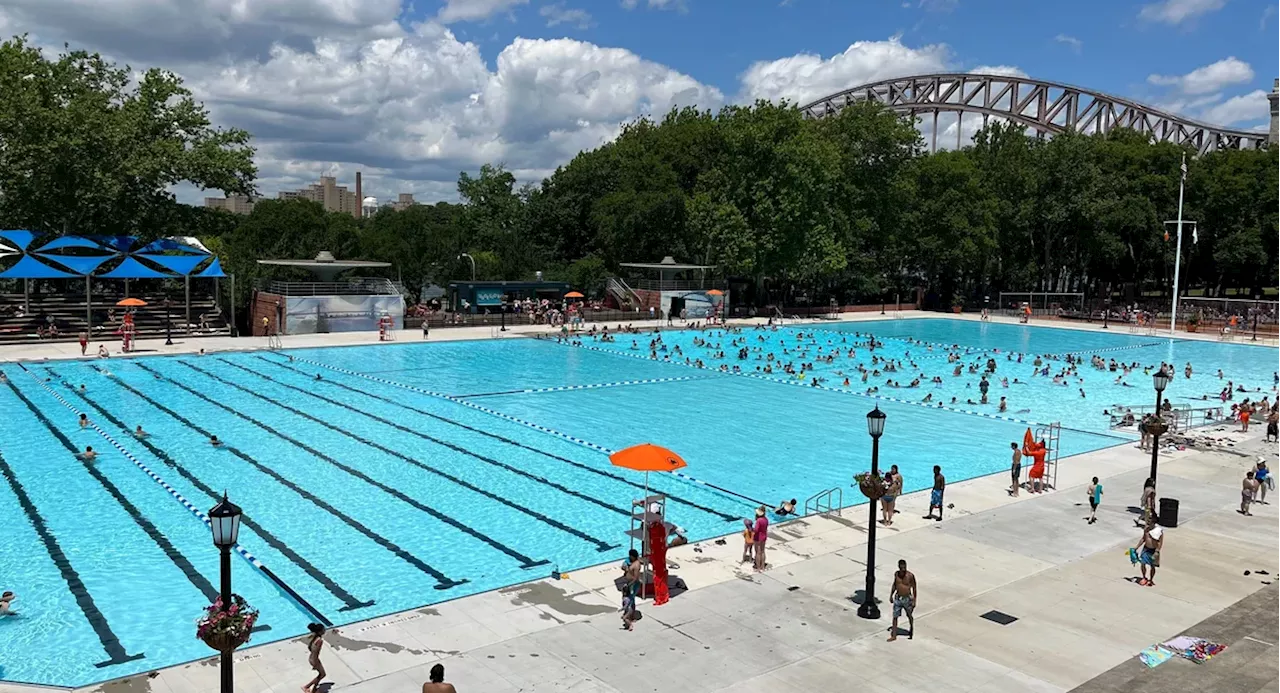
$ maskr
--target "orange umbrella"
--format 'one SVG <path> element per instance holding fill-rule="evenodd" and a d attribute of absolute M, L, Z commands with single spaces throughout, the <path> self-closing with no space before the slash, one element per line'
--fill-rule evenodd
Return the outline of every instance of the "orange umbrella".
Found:
<path fill-rule="evenodd" d="M 564 295 L 565 298 L 584 298 L 584 294 L 576 291 L 572 291 Z"/>
<path fill-rule="evenodd" d="M 610 460 L 613 465 L 631 470 L 648 472 L 655 471 L 662 472 L 673 471 L 687 466 L 686 462 L 678 455 L 669 449 L 649 443 L 644 443 L 610 454 Z"/>
<path fill-rule="evenodd" d="M 722 296 L 723 292 L 717 289 L 713 289 L 706 292 L 707 295 L 714 296 Z"/>
<path fill-rule="evenodd" d="M 149 305 L 145 301 L 135 298 L 127 298 L 117 302 L 116 305 L 126 307 L 139 307 Z"/>

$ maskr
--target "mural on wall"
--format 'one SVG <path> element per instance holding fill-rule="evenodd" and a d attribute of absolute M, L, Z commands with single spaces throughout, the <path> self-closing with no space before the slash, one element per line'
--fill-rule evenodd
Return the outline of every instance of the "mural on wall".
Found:
<path fill-rule="evenodd" d="M 401 296 L 370 295 L 366 296 L 336 296 L 286 297 L 286 314 L 287 334 L 307 334 L 337 332 L 370 331 L 378 329 L 378 320 L 386 314 L 393 318 L 393 329 L 403 329 L 404 302 Z"/>
<path fill-rule="evenodd" d="M 661 306 L 664 314 L 668 314 L 690 320 L 701 320 L 709 318 L 714 315 L 717 308 L 728 298 L 727 294 L 723 295 L 710 295 L 705 291 L 698 290 L 694 291 L 662 291 Z"/>

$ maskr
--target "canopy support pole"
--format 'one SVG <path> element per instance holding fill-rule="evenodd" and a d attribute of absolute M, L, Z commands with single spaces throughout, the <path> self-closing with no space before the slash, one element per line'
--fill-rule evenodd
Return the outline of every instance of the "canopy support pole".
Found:
<path fill-rule="evenodd" d="M 127 298 L 130 296 L 129 287 L 129 279 L 125 277 L 124 282 L 124 297 Z"/>
<path fill-rule="evenodd" d="M 235 276 L 233 272 L 230 276 L 231 284 L 231 297 L 229 302 L 231 322 L 230 327 L 230 336 L 237 336 L 237 329 L 235 315 L 235 306 L 236 302 L 235 297 Z"/>
<path fill-rule="evenodd" d="M 30 290 L 29 283 L 30 279 L 24 278 L 23 283 L 23 289 L 24 297 L 23 306 L 24 313 L 28 314 L 30 313 L 29 296 Z"/>
<path fill-rule="evenodd" d="M 86 286 L 86 330 L 91 336 L 92 332 L 92 325 L 91 312 L 92 308 L 91 289 L 91 275 L 85 274 Z"/>
<path fill-rule="evenodd" d="M 185 294 L 185 322 L 184 333 L 190 335 L 191 317 L 190 294 L 190 276 L 184 276 Z"/>

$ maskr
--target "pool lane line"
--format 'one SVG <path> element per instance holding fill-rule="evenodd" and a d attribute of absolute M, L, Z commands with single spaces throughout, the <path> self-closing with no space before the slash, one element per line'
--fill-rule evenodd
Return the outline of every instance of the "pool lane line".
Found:
<path fill-rule="evenodd" d="M 50 531 L 44 519 L 2 454 L 0 452 L 0 472 L 17 498 L 19 505 L 30 522 L 85 618 L 93 630 L 109 659 L 93 664 L 97 668 L 104 668 L 146 658 L 144 653 L 128 654 L 95 602 L 77 571 L 73 567 L 54 533 Z"/>
<path fill-rule="evenodd" d="M 1031 427 L 1046 427 L 1050 424 L 1000 415 L 956 408 L 943 405 L 939 403 L 926 403 L 903 399 L 885 395 L 872 395 L 850 389 L 840 389 L 823 385 L 813 386 L 811 380 L 802 380 L 790 378 L 785 379 L 757 373 L 728 373 L 721 371 L 713 371 L 721 374 L 751 378 L 767 382 L 820 390 L 868 399 L 889 401 L 923 408 L 927 410 L 939 410 L 997 420 L 1012 422 Z M 636 358 L 652 361 L 648 356 L 635 355 L 584 343 L 580 344 L 564 344 L 572 348 L 582 348 L 623 357 Z M 1106 437 L 1120 437 L 1110 434 L 1064 426 L 1058 423 L 1060 429 Z M 657 361 L 661 363 L 665 363 L 687 368 L 698 367 L 676 361 Z"/>
<path fill-rule="evenodd" d="M 625 386 L 655 384 L 705 379 L 711 376 L 680 376 L 672 377 L 619 381 L 602 383 L 571 385 L 537 388 L 532 388 L 495 392 L 451 395 L 461 399 L 516 394 L 534 394 L 605 388 Z"/>
<path fill-rule="evenodd" d="M 353 412 L 392 427 L 403 432 L 428 441 L 488 464 L 540 483 L 573 497 L 583 500 L 623 516 L 630 517 L 631 512 L 542 477 L 499 461 L 493 458 L 473 452 L 456 444 L 446 441 L 371 413 L 352 407 L 348 404 L 272 378 L 266 375 L 223 359 L 217 359 L 222 363 L 241 370 L 267 381 Z"/>
<path fill-rule="evenodd" d="M 442 590 L 465 584 L 468 580 L 453 580 L 332 505 L 281 475 L 232 445 L 225 444 L 221 447 L 256 469 L 332 515 L 380 546 L 438 581 L 436 589 Z M 175 411 L 161 404 L 117 377 L 111 377 L 113 382 L 205 437 L 209 437 L 211 433 Z M 268 426 L 264 428 L 270 432 L 280 435 Z"/>
<path fill-rule="evenodd" d="M 290 356 L 293 360 L 325 368 L 333 371 L 408 390 L 429 396 L 446 400 L 553 436 L 558 437 L 607 455 L 613 455 L 616 451 L 607 447 L 528 421 L 504 413 L 463 399 L 379 377 L 366 375 L 358 372 L 298 356 Z M 664 472 L 684 480 L 748 501 L 754 505 L 769 505 L 769 504 L 677 471 Z"/>
<path fill-rule="evenodd" d="M 77 457 L 80 452 L 65 434 L 58 430 L 43 412 L 15 386 L 11 380 L 6 379 L 5 383 L 47 429 L 126 512 L 133 520 L 152 540 L 197 590 L 203 593 L 210 603 L 218 599 L 219 592 L 172 543 L 115 485 L 95 464 Z M 73 407 L 50 389 L 33 374 L 27 372 L 39 384 L 74 411 Z M 110 437 L 98 430 L 105 437 Z"/>
<path fill-rule="evenodd" d="M 263 464 L 235 446 L 223 443 L 223 448 L 289 490 L 340 520 L 345 524 L 402 560 L 436 580 L 435 589 L 449 589 L 468 582 L 468 580 L 453 580 L 402 548 L 332 505 L 328 502 Z M 211 436 L 210 432 L 186 417 L 154 400 L 138 389 L 118 378 L 110 378 L 114 383 L 183 424 L 206 438 Z M 268 432 L 275 433 L 274 429 L 267 427 Z"/>
<path fill-rule="evenodd" d="M 374 605 L 375 601 L 362 602 L 327 576 L 317 567 L 292 549 L 283 541 L 256 522 L 249 514 L 244 513 L 241 521 L 264 540 L 267 544 L 287 558 L 344 604 L 338 611 L 349 611 Z M 136 441 L 212 500 L 216 502 L 221 498 L 216 490 L 204 483 L 192 472 L 179 463 L 165 451 L 144 438 L 135 438 Z M 301 606 L 303 611 L 328 626 L 326 617 L 259 561 L 246 551 L 241 555 L 255 567 L 263 571 L 272 581 Z M 127 433 L 128 429 L 126 425 L 86 393 L 72 390 L 83 400 L 92 407 L 105 419 Z M 180 501 L 186 500 L 168 484 L 153 476 L 168 492 Z M 208 525 L 207 517 L 184 502 L 186 506 Z M 55 378 L 61 377 L 49 367 L 45 371 Z M 98 430 L 91 417 L 90 423 Z M 109 436 L 104 436 L 114 444 Z"/>
<path fill-rule="evenodd" d="M 399 407 L 428 417 L 547 457 L 559 461 L 588 472 L 641 489 L 647 487 L 621 475 L 611 473 L 520 442 L 516 440 L 486 431 L 404 403 L 332 380 L 323 380 L 324 383 L 336 387 Z M 731 515 L 663 491 L 668 498 L 682 504 L 720 517 L 726 521 L 735 522 L 743 519 L 736 515 Z M 255 354 L 254 357 L 264 362 L 310 378 L 312 374 L 289 365 Z M 742 502 L 739 498 L 734 498 L 733 502 Z"/>
<path fill-rule="evenodd" d="M 425 464 L 410 456 L 345 429 L 299 409 L 181 360 L 174 361 L 216 381 L 293 413 L 317 424 L 398 459 L 429 473 L 438 476 L 542 522 L 554 528 L 596 545 L 597 551 L 604 552 L 619 548 L 621 544 L 611 544 L 530 508 L 474 485 L 458 477 Z"/>
<path fill-rule="evenodd" d="M 141 369 L 203 400 L 284 440 L 323 461 L 454 528 L 485 543 L 520 562 L 523 569 L 546 565 L 551 562 L 546 559 L 537 561 L 460 522 L 447 514 L 428 506 L 301 441 L 296 439 L 257 419 L 241 412 L 197 391 L 174 379 L 162 375 L 140 362 L 133 362 Z M 440 583 L 436 589 L 447 589 L 465 583 L 470 580 L 453 580 L 379 535 L 370 533 L 370 538 L 379 537 L 374 541 L 380 541 L 385 548 L 392 549 L 403 559 L 436 578 Z"/>

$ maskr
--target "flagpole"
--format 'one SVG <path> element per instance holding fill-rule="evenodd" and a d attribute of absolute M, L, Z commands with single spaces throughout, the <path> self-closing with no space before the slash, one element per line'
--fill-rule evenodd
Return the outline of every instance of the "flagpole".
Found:
<path fill-rule="evenodd" d="M 1175 263 L 1175 271 L 1173 283 L 1173 293 L 1170 334 L 1175 336 L 1179 294 L 1179 283 L 1183 222 L 1183 203 L 1186 174 L 1185 152 L 1182 157 L 1177 220 L 1177 239 Z"/>

